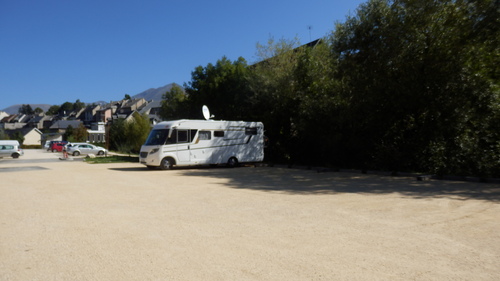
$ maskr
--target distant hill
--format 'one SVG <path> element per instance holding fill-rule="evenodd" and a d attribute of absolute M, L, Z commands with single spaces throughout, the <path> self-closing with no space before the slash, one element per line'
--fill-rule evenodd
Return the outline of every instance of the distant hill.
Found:
<path fill-rule="evenodd" d="M 19 108 L 24 104 L 16 104 L 18 105 L 13 105 L 6 108 L 0 111 L 3 111 L 9 114 L 16 114 L 19 112 Z M 33 110 L 37 108 L 38 107 L 42 109 L 45 113 L 52 105 L 46 104 L 29 104 Z"/>
<path fill-rule="evenodd" d="M 147 90 L 133 96 L 131 97 L 134 98 L 143 98 L 148 101 L 154 100 L 156 101 L 160 101 L 164 98 L 161 97 L 175 85 L 181 87 L 181 89 L 183 89 L 181 86 L 175 83 L 171 83 L 162 87 L 156 88 L 151 88 Z"/>
<path fill-rule="evenodd" d="M 154 100 L 155 101 L 161 101 L 164 94 L 168 91 L 175 85 L 179 86 L 183 89 L 181 86 L 175 83 L 170 83 L 170 84 L 157 88 L 151 88 L 131 97 L 134 98 L 143 98 L 148 101 Z M 17 114 L 19 109 L 23 104 L 16 104 L 18 105 L 13 105 L 1 110 L 9 114 Z M 29 104 L 33 110 L 39 107 L 45 112 L 53 105 L 45 104 Z M 104 104 L 107 102 L 101 101 L 93 103 L 97 104 Z M 91 102 L 86 104 L 92 104 Z"/>

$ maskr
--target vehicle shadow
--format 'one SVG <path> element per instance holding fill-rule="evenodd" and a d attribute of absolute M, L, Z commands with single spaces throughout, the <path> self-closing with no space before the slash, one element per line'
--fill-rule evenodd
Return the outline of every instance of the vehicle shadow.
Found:
<path fill-rule="evenodd" d="M 147 172 L 151 171 L 146 168 L 141 166 L 142 167 L 129 167 L 111 168 L 107 168 L 110 170 L 126 172 Z M 94 165 L 98 165 L 100 164 L 96 164 Z"/>
<path fill-rule="evenodd" d="M 342 172 L 329 172 L 319 173 L 313 170 L 308 170 L 268 167 L 251 168 L 245 167 L 232 169 L 222 168 L 189 169 L 181 170 L 182 175 L 189 176 L 223 178 L 229 180 L 225 184 L 229 187 L 237 189 L 250 189 L 271 192 L 283 192 L 291 194 L 325 194 L 348 193 L 384 194 L 395 193 L 415 198 L 443 197 L 461 200 L 475 199 L 500 202 L 500 184 L 488 183 L 453 181 L 437 180 L 419 181 L 414 177 L 397 177 L 369 174 Z"/>

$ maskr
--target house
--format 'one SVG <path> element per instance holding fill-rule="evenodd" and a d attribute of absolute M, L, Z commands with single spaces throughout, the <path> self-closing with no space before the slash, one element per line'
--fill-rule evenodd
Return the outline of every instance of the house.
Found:
<path fill-rule="evenodd" d="M 91 143 L 102 143 L 106 142 L 105 135 L 106 137 L 105 122 L 96 122 L 98 123 L 93 123 L 91 129 L 87 131 L 88 135 L 87 136 L 87 141 Z"/>
<path fill-rule="evenodd" d="M 43 116 L 34 116 L 27 122 L 26 127 L 42 129 L 50 127 L 51 123 L 51 122 L 49 126 L 47 126 L 48 122 L 46 121 L 51 121 L 52 120 L 52 117 L 50 116 L 45 116 L 41 115 Z"/>
<path fill-rule="evenodd" d="M 0 128 L 2 128 L 6 130 L 13 130 L 22 128 L 27 124 L 23 122 L 22 121 L 27 119 L 25 114 L 14 114 L 9 116 L 5 117 L 1 120 Z"/>
<path fill-rule="evenodd" d="M 24 138 L 23 145 L 41 145 L 42 136 L 43 134 L 39 129 L 35 128 L 19 128 L 21 129 L 7 130 L 5 131 L 9 136 L 12 139 L 16 139 L 17 135 L 19 134 Z"/>
<path fill-rule="evenodd" d="M 55 121 L 49 128 L 52 132 L 62 133 L 66 132 L 67 128 L 70 126 L 75 129 L 79 127 L 82 122 L 83 121 L 77 120 L 57 120 L 59 121 Z"/>
<path fill-rule="evenodd" d="M 12 120 L 16 117 L 16 114 L 11 114 L 13 115 L 4 116 L 1 120 L 0 122 L 3 124 L 5 123 L 9 123 L 13 121 Z"/>
<path fill-rule="evenodd" d="M 141 108 L 139 112 L 142 116 L 142 114 L 147 114 L 152 124 L 156 124 L 158 122 L 162 121 L 161 117 L 160 116 L 161 105 L 161 101 L 151 101 Z"/>
<path fill-rule="evenodd" d="M 82 122 L 83 120 L 84 125 L 89 126 L 94 122 L 96 122 L 99 120 L 96 120 L 96 115 L 99 110 L 101 110 L 101 106 L 99 105 L 90 105 L 92 106 L 87 106 L 83 112 L 79 116 L 79 118 Z"/>
<path fill-rule="evenodd" d="M 81 108 L 81 109 L 70 112 L 67 117 L 68 120 L 73 120 L 80 119 L 82 115 L 86 110 L 86 108 Z"/>
<path fill-rule="evenodd" d="M 98 110 L 96 113 L 96 117 L 95 118 L 97 122 L 107 122 L 107 121 L 112 119 L 113 109 L 112 107 L 109 107 Z"/>
<path fill-rule="evenodd" d="M 137 111 L 138 110 L 148 102 L 143 98 L 139 98 L 141 99 L 135 99 L 127 100 L 125 104 L 121 106 L 118 110 L 118 114 L 124 114 L 128 115 L 132 113 L 133 111 Z"/>
<path fill-rule="evenodd" d="M 0 120 L 1 120 L 5 117 L 9 116 L 9 114 L 3 111 L 0 111 Z"/>

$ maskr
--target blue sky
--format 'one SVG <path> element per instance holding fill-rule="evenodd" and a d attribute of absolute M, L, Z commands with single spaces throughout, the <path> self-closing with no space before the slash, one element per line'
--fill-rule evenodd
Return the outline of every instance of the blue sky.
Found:
<path fill-rule="evenodd" d="M 256 43 L 265 44 L 270 37 L 289 39 L 299 37 L 301 44 L 322 37 L 333 31 L 335 22 L 343 22 L 347 15 L 354 13 L 361 0 L 343 0 L 273 1 L 251 0 L 230 1 L 216 0 L 208 1 L 104 0 L 0 0 L 0 110 L 15 104 L 52 104 L 59 105 L 67 101 L 74 102 L 78 99 L 84 102 L 119 100 L 126 94 L 134 95 L 150 88 L 156 88 L 174 82 L 181 85 L 191 80 L 191 73 L 195 67 L 215 63 L 224 56 L 234 61 L 241 56 L 250 64 L 256 61 Z"/>

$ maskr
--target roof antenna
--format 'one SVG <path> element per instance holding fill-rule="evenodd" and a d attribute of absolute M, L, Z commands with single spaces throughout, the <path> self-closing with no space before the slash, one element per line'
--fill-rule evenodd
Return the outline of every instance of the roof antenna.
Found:
<path fill-rule="evenodd" d="M 309 31 L 310 43 L 312 40 L 311 35 L 311 31 L 313 27 L 311 26 L 313 25 L 308 25 L 307 27 Z"/>

